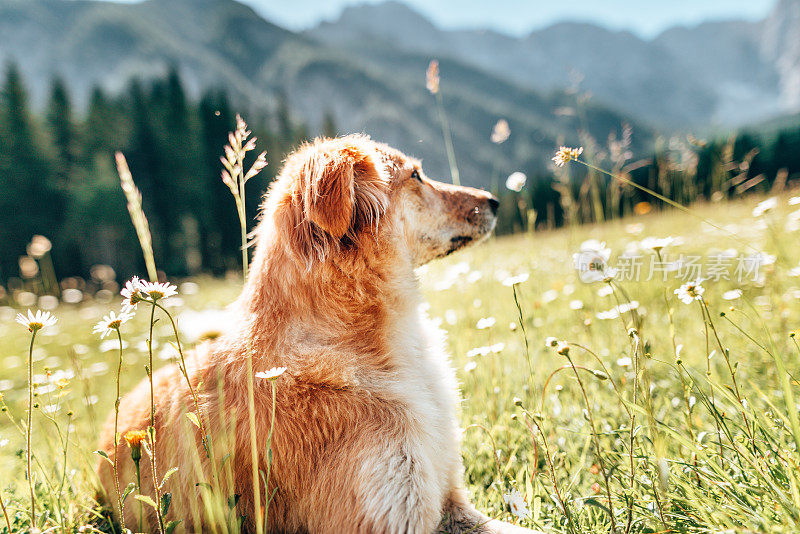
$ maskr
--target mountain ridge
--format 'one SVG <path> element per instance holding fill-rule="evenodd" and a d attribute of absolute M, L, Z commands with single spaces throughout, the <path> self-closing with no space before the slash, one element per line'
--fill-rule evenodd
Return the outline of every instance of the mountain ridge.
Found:
<path fill-rule="evenodd" d="M 225 87 L 241 111 L 275 112 L 280 95 L 284 94 L 292 112 L 318 132 L 324 115 L 331 112 L 342 132 L 364 132 L 423 158 L 430 173 L 445 178 L 449 175 L 434 98 L 425 90 L 424 75 L 430 56 L 389 49 L 382 50 L 384 61 L 368 61 L 349 50 L 322 44 L 307 35 L 291 32 L 263 19 L 252 9 L 232 0 L 204 0 L 200 10 L 197 3 L 183 0 L 149 0 L 138 4 L 53 0 L 20 1 L 0 0 L 0 56 L 7 60 L 16 58 L 40 108 L 53 75 L 64 77 L 77 100 L 85 102 L 92 87 L 96 83 L 113 92 L 124 91 L 131 77 L 156 78 L 177 66 L 189 94 L 195 97 L 206 88 Z M 442 58 L 442 86 L 463 178 L 467 184 L 488 186 L 501 175 L 523 168 L 530 171 L 545 170 L 554 147 L 563 142 L 577 143 L 577 119 L 554 113 L 570 103 L 571 95 L 557 91 L 542 93 L 488 73 L 459 60 Z M 586 128 L 600 140 L 612 132 L 619 135 L 623 122 L 634 125 L 637 147 L 644 150 L 653 138 L 652 132 L 632 117 L 592 103 L 586 109 Z M 494 145 L 488 140 L 493 124 L 502 117 L 510 120 L 513 137 L 503 145 Z"/>
<path fill-rule="evenodd" d="M 768 36 L 779 42 L 800 42 L 800 34 L 793 40 L 788 36 L 797 34 L 800 23 L 800 0 L 781 0 L 767 20 L 756 22 L 733 20 L 708 21 L 694 26 L 674 26 L 647 40 L 625 30 L 612 30 L 586 22 L 559 22 L 519 37 L 483 30 L 441 30 L 408 5 L 393 1 L 345 8 L 336 20 L 323 22 L 304 33 L 320 41 L 352 49 L 363 48 L 365 36 L 392 41 L 399 48 L 421 53 L 456 58 L 531 88 L 544 91 L 571 86 L 579 72 L 583 79 L 582 87 L 604 104 L 633 113 L 642 119 L 669 129 L 711 125 L 727 127 L 764 119 L 766 115 L 790 113 L 800 106 L 800 43 L 789 47 L 792 53 L 776 46 L 784 65 L 764 51 Z M 798 24 L 780 23 L 790 12 Z M 696 46 L 687 51 L 684 40 L 688 37 Z M 774 31 L 764 29 L 771 21 Z"/>

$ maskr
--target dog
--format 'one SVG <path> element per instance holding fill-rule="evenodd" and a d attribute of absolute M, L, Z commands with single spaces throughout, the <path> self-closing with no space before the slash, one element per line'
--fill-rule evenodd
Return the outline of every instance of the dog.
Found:
<path fill-rule="evenodd" d="M 463 486 L 457 407 L 460 399 L 454 374 L 445 351 L 443 336 L 423 313 L 415 268 L 487 238 L 496 224 L 498 201 L 486 191 L 440 183 L 425 177 L 418 160 L 360 134 L 312 141 L 291 154 L 265 197 L 255 235 L 256 245 L 244 290 L 232 307 L 237 326 L 212 342 L 199 346 L 189 358 L 188 370 L 213 453 L 205 454 L 199 430 L 184 417 L 195 409 L 186 378 L 172 365 L 154 373 L 157 475 L 178 466 L 159 493 L 171 493 L 172 502 L 165 520 L 182 520 L 179 529 L 202 530 L 211 520 L 202 503 L 205 487 L 215 483 L 222 494 L 232 496 L 246 531 L 254 532 L 256 519 L 248 403 L 248 353 L 256 371 L 285 366 L 286 372 L 274 381 L 254 378 L 257 469 L 268 487 L 260 487 L 259 515 L 266 509 L 266 532 L 346 533 L 518 533 L 531 531 L 485 517 L 470 504 Z M 120 401 L 119 431 L 144 430 L 150 425 L 150 383 L 146 380 Z M 135 478 L 130 452 L 124 443 L 114 447 L 113 414 L 101 437 L 100 448 L 112 461 L 118 458 L 122 490 Z M 97 472 L 108 503 L 117 504 L 113 470 L 102 458 Z M 152 473 L 146 453 L 140 462 L 142 494 L 154 496 Z M 127 526 L 136 527 L 140 502 L 129 497 L 124 506 Z M 157 530 L 154 509 L 145 505 L 145 529 Z M 209 472 L 224 462 L 223 473 L 215 482 Z M 274 430 L 268 447 L 275 386 Z M 212 483 L 196 484 L 202 474 Z"/>

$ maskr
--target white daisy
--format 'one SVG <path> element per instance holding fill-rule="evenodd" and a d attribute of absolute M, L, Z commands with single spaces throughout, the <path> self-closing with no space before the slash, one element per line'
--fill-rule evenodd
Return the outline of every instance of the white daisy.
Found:
<path fill-rule="evenodd" d="M 520 519 L 529 517 L 530 512 L 522 495 L 516 490 L 511 489 L 511 492 L 504 494 L 503 497 L 504 502 L 508 505 L 512 514 L 516 517 Z"/>
<path fill-rule="evenodd" d="M 94 326 L 93 333 L 99 333 L 101 338 L 102 339 L 114 331 L 119 329 L 121 325 L 131 319 L 135 315 L 129 311 L 122 311 L 118 316 L 112 311 Z"/>
<path fill-rule="evenodd" d="M 489 328 L 495 325 L 496 321 L 495 317 L 486 317 L 478 320 L 476 324 L 476 328 L 480 330 Z"/>
<path fill-rule="evenodd" d="M 616 269 L 609 267 L 608 263 L 611 253 L 611 249 L 606 247 L 605 243 L 594 240 L 587 240 L 581 244 L 580 252 L 573 254 L 573 260 L 575 268 L 579 273 L 579 277 L 583 282 L 588 283 L 608 280 L 612 278 L 616 275 Z"/>
<path fill-rule="evenodd" d="M 768 199 L 761 202 L 753 209 L 752 214 L 753 217 L 759 217 L 768 212 L 777 208 L 778 204 L 777 197 L 772 197 Z"/>
<path fill-rule="evenodd" d="M 510 287 L 519 284 L 523 283 L 529 279 L 529 273 L 522 273 L 515 276 L 510 276 L 506 278 L 502 281 L 502 285 Z"/>
<path fill-rule="evenodd" d="M 690 304 L 694 300 L 702 300 L 702 296 L 705 291 L 701 284 L 703 280 L 699 279 L 694 282 L 690 282 L 683 285 L 674 291 L 674 292 L 683 303 Z"/>
<path fill-rule="evenodd" d="M 597 312 L 595 317 L 600 320 L 612 320 L 617 319 L 620 315 L 619 309 L 616 307 L 609 310 Z"/>
<path fill-rule="evenodd" d="M 640 243 L 641 248 L 649 249 L 653 250 L 657 252 L 669 246 L 675 241 L 674 237 L 669 236 L 662 238 L 648 237 L 643 239 Z"/>
<path fill-rule="evenodd" d="M 572 300 L 569 304 L 570 309 L 575 310 L 579 310 L 583 309 L 584 305 L 584 304 L 581 300 L 575 299 L 577 300 Z"/>
<path fill-rule="evenodd" d="M 122 308 L 124 312 L 131 312 L 137 309 L 138 303 L 142 301 L 144 297 L 142 290 L 142 281 L 136 276 L 127 281 L 120 293 L 123 298 Z"/>
<path fill-rule="evenodd" d="M 491 351 L 491 347 L 487 346 L 483 346 L 477 347 L 468 350 L 466 354 L 468 358 L 473 358 L 477 356 L 484 356 L 488 355 Z"/>
<path fill-rule="evenodd" d="M 723 292 L 722 298 L 725 300 L 733 300 L 737 299 L 741 297 L 743 293 L 741 289 L 736 289 L 728 291 L 727 290 L 724 294 Z"/>
<path fill-rule="evenodd" d="M 276 379 L 286 372 L 287 368 L 285 367 L 274 367 L 266 371 L 256 372 L 255 375 L 256 378 L 271 380 L 275 380 Z"/>
<path fill-rule="evenodd" d="M 27 312 L 27 317 L 21 313 L 17 314 L 16 321 L 27 328 L 31 332 L 36 332 L 42 328 L 52 326 L 57 322 L 57 318 L 49 312 L 38 310 L 35 314 L 29 309 Z"/>
<path fill-rule="evenodd" d="M 145 294 L 152 300 L 155 301 L 168 298 L 177 295 L 177 287 L 167 282 L 159 283 L 154 283 L 143 281 L 140 282 L 141 291 Z"/>

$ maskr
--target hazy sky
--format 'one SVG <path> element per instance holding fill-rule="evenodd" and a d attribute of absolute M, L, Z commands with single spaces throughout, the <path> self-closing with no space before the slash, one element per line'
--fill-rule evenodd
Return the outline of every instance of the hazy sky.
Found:
<path fill-rule="evenodd" d="M 678 24 L 692 25 L 708 19 L 732 18 L 759 19 L 765 17 L 776 0 L 544 0 L 407 0 L 406 2 L 433 20 L 439 26 L 449 28 L 490 28 L 517 35 L 563 20 L 576 20 L 591 21 L 616 29 L 628 29 L 644 36 L 652 36 L 670 26 Z M 244 0 L 272 21 L 293 29 L 304 29 L 322 20 L 336 18 L 344 6 L 364 3 L 364 0 L 293 0 L 288 2 L 276 0 Z"/>
<path fill-rule="evenodd" d="M 627 29 L 646 37 L 653 36 L 668 27 L 679 24 L 692 25 L 706 20 L 740 18 L 752 20 L 764 18 L 777 0 L 475 0 L 404 0 L 443 28 L 491 28 L 505 33 L 520 35 L 559 21 L 590 21 L 615 29 Z M 296 30 L 308 28 L 323 20 L 335 19 L 345 6 L 376 2 L 380 0 L 239 0 L 252 6 L 267 19 L 285 27 Z M 115 0 L 129 2 L 138 0 Z"/>

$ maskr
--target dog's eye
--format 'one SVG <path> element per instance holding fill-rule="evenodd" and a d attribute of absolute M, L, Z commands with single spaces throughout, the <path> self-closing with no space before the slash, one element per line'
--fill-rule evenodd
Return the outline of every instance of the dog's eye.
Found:
<path fill-rule="evenodd" d="M 421 177 L 417 169 L 414 169 L 411 174 L 411 178 L 421 182 Z"/>

